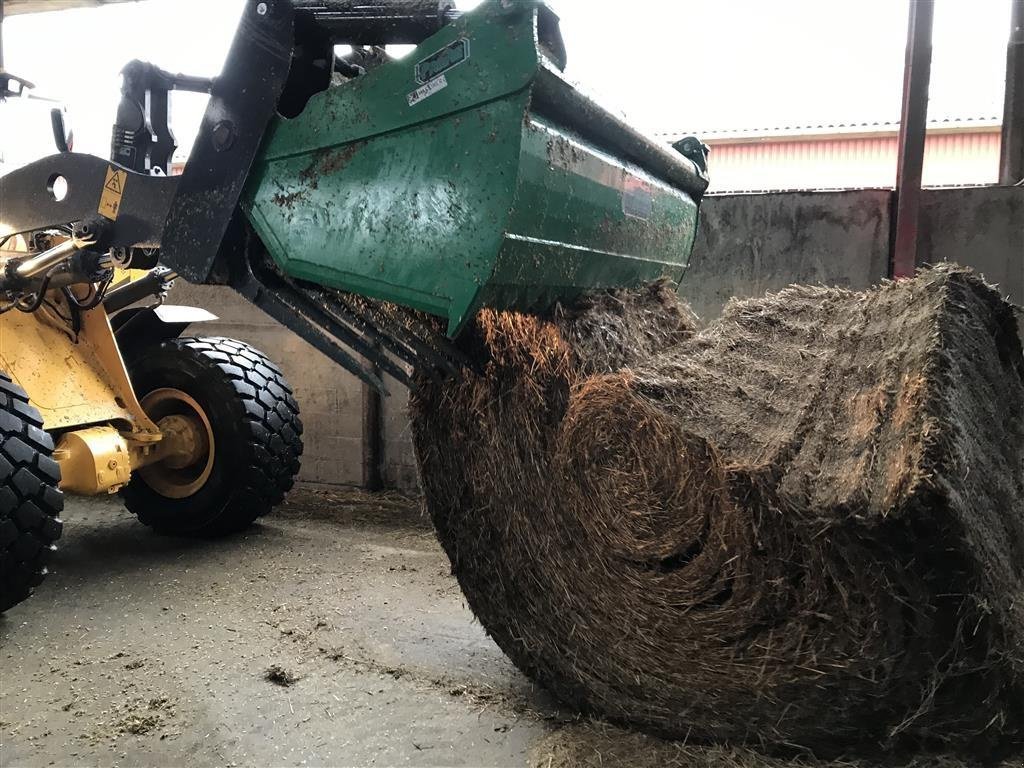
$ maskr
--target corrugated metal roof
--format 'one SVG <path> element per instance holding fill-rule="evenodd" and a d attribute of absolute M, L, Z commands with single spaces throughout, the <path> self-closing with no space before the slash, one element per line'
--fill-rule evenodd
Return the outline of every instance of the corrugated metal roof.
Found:
<path fill-rule="evenodd" d="M 34 13 L 53 12 L 81 8 L 98 7 L 106 5 L 138 1 L 136 0 L 4 0 L 3 7 L 5 16 Z"/>
<path fill-rule="evenodd" d="M 867 188 L 893 188 L 896 177 L 898 142 L 896 136 L 871 136 L 850 138 L 844 136 L 829 139 L 781 140 L 758 142 L 727 142 L 714 148 L 709 158 L 710 192 L 751 192 Z M 950 133 L 928 136 L 925 147 L 923 183 L 926 187 L 966 186 L 997 183 L 1001 134 L 990 131 Z"/>
<path fill-rule="evenodd" d="M 818 136 L 842 136 L 847 137 L 889 135 L 898 133 L 900 124 L 898 120 L 886 121 L 856 121 L 827 123 L 808 125 L 729 128 L 711 128 L 681 132 L 662 132 L 655 135 L 671 143 L 687 135 L 695 135 L 708 142 L 734 141 L 738 142 L 770 140 L 803 139 Z M 928 120 L 928 131 L 938 133 L 983 132 L 997 130 L 1001 127 L 1001 118 L 997 116 L 980 116 L 976 117 L 941 117 Z"/>

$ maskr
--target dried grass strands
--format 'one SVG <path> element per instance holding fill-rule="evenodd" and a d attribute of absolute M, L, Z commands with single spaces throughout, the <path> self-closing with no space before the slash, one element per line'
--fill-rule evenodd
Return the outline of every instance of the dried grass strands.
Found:
<path fill-rule="evenodd" d="M 720 321 L 700 333 L 666 287 L 599 297 L 547 321 L 509 313 L 483 312 L 467 345 L 486 372 L 422 389 L 413 402 L 414 434 L 428 509 L 469 602 L 482 624 L 517 665 L 563 699 L 587 711 L 660 734 L 693 740 L 790 745 L 827 752 L 858 746 L 945 745 L 976 751 L 1018 748 L 1024 735 L 1024 361 L 1011 307 L 971 272 L 948 266 L 866 293 L 796 287 L 762 299 L 730 303 Z"/>

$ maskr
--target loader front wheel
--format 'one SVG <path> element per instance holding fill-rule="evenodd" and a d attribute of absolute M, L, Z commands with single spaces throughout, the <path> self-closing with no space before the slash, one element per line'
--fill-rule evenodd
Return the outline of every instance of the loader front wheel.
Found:
<path fill-rule="evenodd" d="M 39 412 L 30 404 L 27 394 L 6 375 L 0 372 L 0 613 L 26 599 L 47 574 L 46 563 L 62 531 L 62 522 L 59 517 L 63 507 L 63 497 L 59 489 L 60 467 L 52 458 L 54 446 L 51 436 L 42 429 L 43 423 Z"/>
<path fill-rule="evenodd" d="M 163 533 L 206 537 L 221 536 L 243 530 L 282 501 L 294 483 L 300 464 L 302 426 L 295 397 L 279 368 L 248 344 L 224 338 L 189 338 L 166 341 L 154 348 L 140 350 L 128 364 L 132 381 L 144 409 L 165 434 L 167 458 L 138 470 L 122 493 L 126 506 L 145 524 Z"/>

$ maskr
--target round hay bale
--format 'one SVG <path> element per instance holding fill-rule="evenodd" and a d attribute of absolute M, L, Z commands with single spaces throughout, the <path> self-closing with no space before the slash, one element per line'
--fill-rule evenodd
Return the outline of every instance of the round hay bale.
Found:
<path fill-rule="evenodd" d="M 964 269 L 945 268 L 867 293 L 797 288 L 765 299 L 731 304 L 721 321 L 701 333 L 665 287 L 593 298 L 584 308 L 546 320 L 509 313 L 483 312 L 465 346 L 480 360 L 484 373 L 437 385 L 424 380 L 412 403 L 414 434 L 426 503 L 469 603 L 487 631 L 520 668 L 574 707 L 662 735 L 693 740 L 799 746 L 827 753 L 859 746 L 944 745 L 993 753 L 1020 747 L 1024 724 L 1024 362 L 1011 308 Z"/>

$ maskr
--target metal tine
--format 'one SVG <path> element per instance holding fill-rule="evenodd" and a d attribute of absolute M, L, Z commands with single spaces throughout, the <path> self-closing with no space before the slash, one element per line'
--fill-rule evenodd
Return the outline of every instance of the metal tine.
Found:
<path fill-rule="evenodd" d="M 357 314 L 335 295 L 321 289 L 312 289 L 303 285 L 303 289 L 307 294 L 324 304 L 326 309 L 362 331 L 372 341 L 380 344 L 408 365 L 415 366 L 419 363 L 419 359 L 414 350 L 382 331 L 368 319 Z"/>
<path fill-rule="evenodd" d="M 306 333 L 301 334 L 302 338 L 327 356 L 376 390 L 383 396 L 388 397 L 389 393 L 382 379 L 358 361 L 333 339 L 328 336 L 322 328 L 308 318 L 296 307 L 287 302 L 274 292 L 263 290 L 255 303 L 269 315 L 283 324 L 293 327 L 296 317 L 306 326 Z"/>
<path fill-rule="evenodd" d="M 417 335 L 410 329 L 404 326 L 396 319 L 383 312 L 373 313 L 367 308 L 352 303 L 348 298 L 339 295 L 338 300 L 353 311 L 376 325 L 386 334 L 393 336 L 414 349 L 419 357 L 418 362 L 422 363 L 424 358 L 437 368 L 451 375 L 456 376 L 462 374 L 462 369 L 437 351 L 425 340 Z"/>
<path fill-rule="evenodd" d="M 254 303 L 287 327 L 291 327 L 296 321 L 303 325 L 305 332 L 298 333 L 330 358 L 373 387 L 385 397 L 390 395 L 385 384 L 376 371 L 367 368 L 344 350 L 343 344 L 371 360 L 379 369 L 388 373 L 400 383 L 411 389 L 415 388 L 412 378 L 354 330 L 320 307 L 288 279 L 263 265 L 257 266 L 247 258 L 244 271 L 236 281 L 235 287 Z M 289 318 L 284 308 L 289 309 L 293 315 Z"/>
<path fill-rule="evenodd" d="M 340 319 L 313 301 L 298 288 L 286 280 L 281 280 L 282 286 L 286 287 L 293 300 L 300 306 L 299 310 L 315 323 L 319 323 L 332 335 L 364 357 L 370 359 L 381 369 L 406 386 L 412 386 L 412 381 L 408 374 L 356 331 L 348 326 Z"/>
<path fill-rule="evenodd" d="M 414 389 L 413 379 L 406 371 L 388 357 L 378 344 L 394 354 L 402 360 L 413 366 L 417 366 L 418 358 L 414 352 L 402 346 L 368 322 L 356 317 L 351 317 L 324 291 L 309 289 L 286 282 L 303 300 L 308 301 L 311 308 L 332 331 L 338 331 L 340 338 L 406 387 Z"/>
<path fill-rule="evenodd" d="M 323 297 L 331 305 L 331 309 L 341 313 L 353 323 L 368 329 L 377 334 L 383 345 L 407 362 L 415 370 L 427 376 L 435 383 L 441 383 L 447 376 L 456 374 L 458 370 L 453 370 L 443 358 L 439 358 L 428 346 L 415 337 L 410 335 L 398 325 L 394 325 L 389 329 L 383 329 L 377 325 L 378 320 L 369 310 L 354 306 L 345 301 L 340 294 L 330 294 Z M 396 338 L 395 332 L 403 334 L 405 338 Z M 387 322 L 388 318 L 381 316 L 379 320 Z"/>
<path fill-rule="evenodd" d="M 442 332 L 428 326 L 414 312 L 398 308 L 409 327 L 409 331 L 429 344 L 439 353 L 445 356 L 452 362 L 458 365 L 460 369 L 465 368 L 474 369 L 474 363 Z"/>
<path fill-rule="evenodd" d="M 430 326 L 414 311 L 395 305 L 386 305 L 381 307 L 381 316 L 411 338 L 428 347 L 436 359 L 443 361 L 443 368 L 454 374 L 460 374 L 466 368 L 472 368 L 473 362 L 449 341 L 442 331 Z"/>

